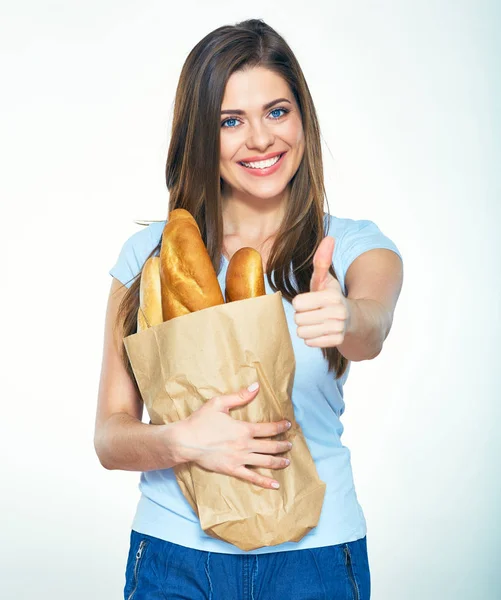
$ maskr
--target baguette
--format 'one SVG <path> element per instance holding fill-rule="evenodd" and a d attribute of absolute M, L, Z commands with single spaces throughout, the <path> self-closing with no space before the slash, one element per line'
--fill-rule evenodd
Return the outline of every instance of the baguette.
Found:
<path fill-rule="evenodd" d="M 250 247 L 245 247 L 238 250 L 232 257 L 229 263 L 226 275 L 226 285 L 225 296 L 226 302 L 230 302 L 260 296 L 266 294 L 265 287 L 262 259 L 260 253 L 256 250 Z"/>
<path fill-rule="evenodd" d="M 198 226 L 195 220 L 189 212 L 183 209 L 174 209 L 169 215 L 169 219 L 163 230 L 160 254 L 160 273 L 163 319 L 164 321 L 200 310 L 225 303 L 214 267 L 205 246 Z"/>
<path fill-rule="evenodd" d="M 137 316 L 137 332 L 143 331 L 149 327 L 157 325 L 163 321 L 161 300 L 160 261 L 159 257 L 150 257 L 146 262 L 142 270 L 140 285 L 140 303 Z"/>

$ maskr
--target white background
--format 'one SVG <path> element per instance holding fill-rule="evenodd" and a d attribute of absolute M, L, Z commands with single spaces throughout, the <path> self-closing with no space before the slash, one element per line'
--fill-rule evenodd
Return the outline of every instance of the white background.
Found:
<path fill-rule="evenodd" d="M 0 564 L 1 596 L 6 599 L 108 600 L 121 599 L 131 523 L 138 496 L 139 473 L 104 470 L 93 451 L 93 434 L 106 302 L 111 279 L 108 274 L 125 239 L 139 228 L 133 219 L 165 219 L 168 198 L 163 175 L 176 85 L 182 65 L 192 47 L 215 27 L 260 16 L 287 39 L 302 66 L 320 117 L 330 212 L 341 217 L 371 219 L 396 242 L 404 257 L 405 279 L 392 330 L 379 358 L 354 364 L 345 390 L 344 443 L 351 449 L 358 496 L 366 514 L 374 600 L 488 600 L 501 597 L 500 490 L 500 242 L 501 8 L 493 1 L 439 1 L 220 2 L 113 0 L 61 1 L 1 3 L 1 152 L 2 244 L 8 260 L 3 293 L 4 350 L 2 441 L 3 449 L 2 536 Z"/>

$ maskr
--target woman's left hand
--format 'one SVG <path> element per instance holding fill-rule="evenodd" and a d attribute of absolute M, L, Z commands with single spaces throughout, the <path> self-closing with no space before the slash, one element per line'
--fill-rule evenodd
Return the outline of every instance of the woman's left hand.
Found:
<path fill-rule="evenodd" d="M 293 298 L 292 304 L 296 312 L 294 318 L 297 328 L 297 335 L 305 340 L 306 345 L 313 347 L 326 348 L 342 345 L 350 321 L 351 313 L 349 301 L 343 294 L 339 282 L 328 271 L 332 262 L 335 243 L 334 237 L 326 236 L 318 247 L 313 260 L 314 270 L 310 285 L 310 292 L 299 294 Z"/>

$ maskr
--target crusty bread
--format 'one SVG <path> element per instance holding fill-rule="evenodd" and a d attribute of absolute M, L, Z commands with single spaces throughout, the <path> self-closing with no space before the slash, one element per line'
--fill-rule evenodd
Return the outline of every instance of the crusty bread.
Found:
<path fill-rule="evenodd" d="M 157 325 L 163 322 L 160 274 L 160 257 L 150 257 L 146 262 L 142 270 L 140 285 L 140 304 L 137 317 L 137 332 L 143 331 L 149 327 Z"/>
<path fill-rule="evenodd" d="M 180 208 L 170 211 L 168 222 L 171 223 L 176 220 L 186 219 L 194 225 L 200 233 L 198 225 L 195 219 L 190 212 L 185 209 Z"/>
<path fill-rule="evenodd" d="M 189 212 L 183 209 L 175 209 L 169 214 L 169 218 L 163 230 L 160 254 L 160 273 L 162 300 L 163 320 L 167 320 L 216 305 L 223 304 L 224 300 L 215 271 L 195 220 Z"/>
<path fill-rule="evenodd" d="M 250 247 L 245 247 L 238 250 L 232 257 L 229 263 L 226 275 L 226 287 L 225 294 L 226 302 L 241 300 L 266 294 L 265 287 L 262 258 L 258 251 Z"/>

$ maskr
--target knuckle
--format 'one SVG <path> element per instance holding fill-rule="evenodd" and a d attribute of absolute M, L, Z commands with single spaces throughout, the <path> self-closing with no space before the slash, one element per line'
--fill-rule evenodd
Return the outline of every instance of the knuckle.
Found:
<path fill-rule="evenodd" d="M 335 335 L 339 334 L 341 331 L 343 326 L 342 325 L 337 318 L 335 321 L 334 319 L 329 321 L 328 331 L 326 331 L 326 334 L 330 334 Z"/>
<path fill-rule="evenodd" d="M 249 438 L 254 438 L 258 432 L 258 430 L 257 425 L 251 422 L 247 422 L 245 426 L 246 431 Z"/>
<path fill-rule="evenodd" d="M 328 307 L 327 314 L 328 318 L 331 319 L 335 318 L 339 315 L 338 314 L 335 306 L 331 305 Z"/>
<path fill-rule="evenodd" d="M 220 410 L 222 406 L 222 404 L 220 396 L 213 396 L 206 404 L 208 408 L 215 408 L 216 410 Z"/>
<path fill-rule="evenodd" d="M 262 478 L 258 475 L 252 472 L 250 472 L 246 477 L 248 481 L 256 485 L 260 485 L 260 483 Z"/>

